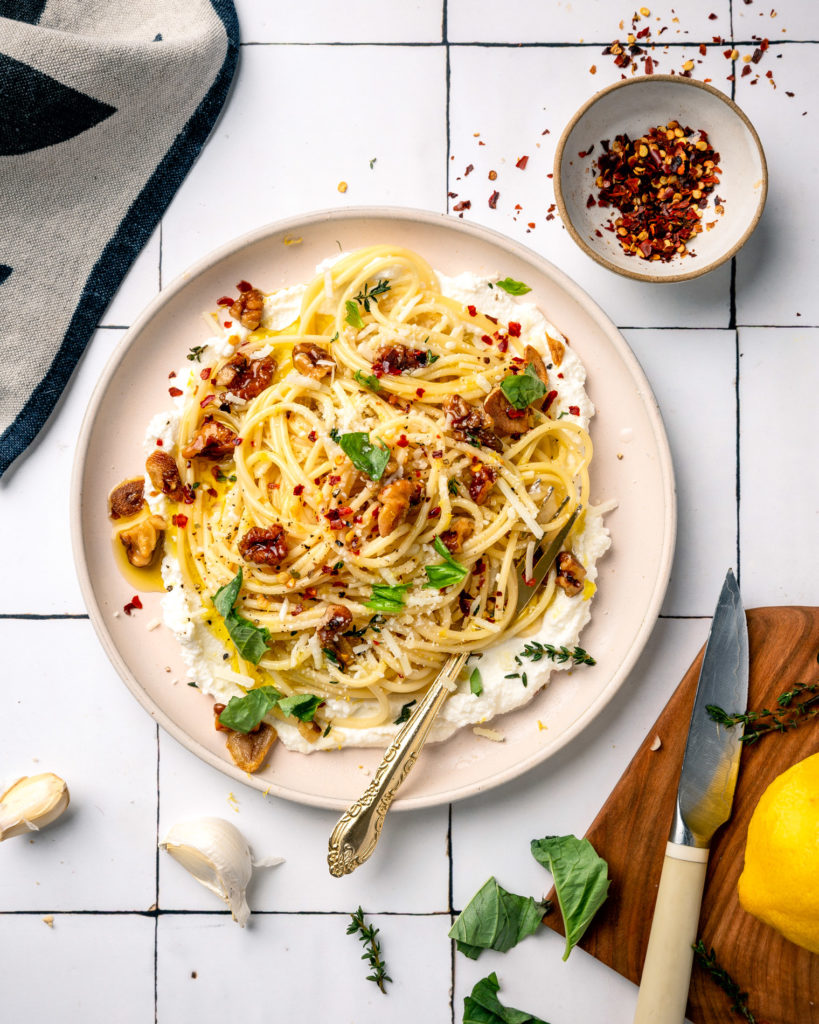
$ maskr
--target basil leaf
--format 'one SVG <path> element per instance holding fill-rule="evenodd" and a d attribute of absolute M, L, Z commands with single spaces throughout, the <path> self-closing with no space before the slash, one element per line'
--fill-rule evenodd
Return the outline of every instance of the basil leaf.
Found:
<path fill-rule="evenodd" d="M 345 319 L 348 324 L 353 327 L 359 329 L 363 328 L 364 324 L 357 303 L 353 300 L 347 300 L 345 303 L 346 311 L 346 315 Z"/>
<path fill-rule="evenodd" d="M 219 722 L 228 728 L 238 732 L 247 733 L 256 728 L 268 712 L 272 710 L 278 700 L 282 695 L 271 686 L 263 686 L 248 691 L 243 697 L 232 697 L 224 711 L 219 715 Z"/>
<path fill-rule="evenodd" d="M 497 994 L 500 987 L 496 975 L 493 971 L 489 976 L 478 981 L 474 987 L 470 996 L 465 997 L 464 1004 L 463 1024 L 549 1024 L 543 1019 L 500 1003 Z"/>
<path fill-rule="evenodd" d="M 445 559 L 445 563 L 425 567 L 425 571 L 428 577 L 428 582 L 423 585 L 423 589 L 435 588 L 440 589 L 460 583 L 468 574 L 468 569 L 453 559 L 451 554 L 439 537 L 436 537 L 433 545 L 436 551 Z"/>
<path fill-rule="evenodd" d="M 392 586 L 375 584 L 372 588 L 372 597 L 364 603 L 368 609 L 385 614 L 399 614 L 405 607 L 405 592 L 409 589 L 410 584 Z"/>
<path fill-rule="evenodd" d="M 370 478 L 376 481 L 380 479 L 390 458 L 390 449 L 379 444 L 373 445 L 367 432 L 353 432 L 340 435 L 338 439 L 338 444 L 356 468 L 367 474 Z"/>
<path fill-rule="evenodd" d="M 512 295 L 523 295 L 530 292 L 531 288 L 523 282 L 517 281 L 507 276 L 505 279 L 496 282 L 496 286 Z"/>
<path fill-rule="evenodd" d="M 525 409 L 535 401 L 543 396 L 546 392 L 546 387 L 538 376 L 532 364 L 528 363 L 523 374 L 511 375 L 504 378 L 500 386 L 505 396 L 513 407 L 520 410 Z"/>
<path fill-rule="evenodd" d="M 455 939 L 458 949 L 468 957 L 476 960 L 484 948 L 505 952 L 539 929 L 547 904 L 506 891 L 491 877 L 475 894 L 455 921 L 448 936 Z"/>
<path fill-rule="evenodd" d="M 531 842 L 531 851 L 536 860 L 552 873 L 558 901 L 565 926 L 566 944 L 563 960 L 567 959 L 573 947 L 579 942 L 597 911 L 606 899 L 610 883 L 607 876 L 608 868 L 606 861 L 599 857 L 587 839 L 579 840 L 574 835 L 545 837 Z"/>
<path fill-rule="evenodd" d="M 374 392 L 378 392 L 381 388 L 377 376 L 363 374 L 361 370 L 356 370 L 354 374 L 354 378 L 359 385 Z"/>
<path fill-rule="evenodd" d="M 476 666 L 470 675 L 469 680 L 471 693 L 479 697 L 483 691 L 483 686 L 480 671 Z"/>
<path fill-rule="evenodd" d="M 235 577 L 227 584 L 220 588 L 212 597 L 212 601 L 217 611 L 223 618 L 227 617 L 233 607 L 237 598 L 243 582 L 243 571 L 241 567 Z"/>
<path fill-rule="evenodd" d="M 317 709 L 323 702 L 323 698 L 307 693 L 299 693 L 287 697 L 283 697 L 278 700 L 278 707 L 285 715 L 292 716 L 304 722 L 312 722 Z"/>
<path fill-rule="evenodd" d="M 409 720 L 411 714 L 410 709 L 417 703 L 415 698 L 402 706 L 399 716 L 395 719 L 393 724 L 401 724 Z"/>
<path fill-rule="evenodd" d="M 254 664 L 258 663 L 267 650 L 267 642 L 271 636 L 267 627 L 259 627 L 240 615 L 233 607 L 239 593 L 243 579 L 243 572 L 240 568 L 237 575 L 227 584 L 219 589 L 212 598 L 215 609 L 222 617 L 231 640 L 242 658 Z"/>

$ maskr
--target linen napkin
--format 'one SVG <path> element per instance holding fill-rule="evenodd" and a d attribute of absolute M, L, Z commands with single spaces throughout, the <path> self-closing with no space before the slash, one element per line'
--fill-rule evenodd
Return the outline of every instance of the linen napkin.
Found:
<path fill-rule="evenodd" d="M 200 151 L 226 99 L 238 58 L 238 25 L 232 0 L 0 0 L 0 476 L 33 440 L 55 406 L 103 312 Z"/>

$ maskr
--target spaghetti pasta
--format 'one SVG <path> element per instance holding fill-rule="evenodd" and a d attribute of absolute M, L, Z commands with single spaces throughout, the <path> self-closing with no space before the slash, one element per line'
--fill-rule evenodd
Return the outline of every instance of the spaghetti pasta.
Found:
<path fill-rule="evenodd" d="M 343 255 L 305 286 L 296 321 L 280 331 L 261 324 L 244 330 L 229 320 L 228 343 L 190 378 L 176 429 L 176 459 L 185 497 L 172 505 L 172 554 L 190 607 L 197 608 L 229 655 L 220 672 L 234 692 L 270 684 L 283 695 L 313 694 L 325 701 L 315 719 L 313 740 L 327 730 L 365 730 L 391 723 L 397 707 L 421 695 L 451 652 L 481 652 L 504 637 L 531 632 L 556 598 L 554 574 L 516 620 L 517 563 L 531 566 L 536 548 L 560 530 L 579 502 L 588 503 L 592 442 L 575 407 L 557 412 L 552 338 L 522 339 L 519 323 L 501 321 L 442 293 L 438 276 L 420 255 L 384 244 Z M 210 603 L 242 571 L 235 611 L 266 637 L 259 660 L 243 658 Z"/>

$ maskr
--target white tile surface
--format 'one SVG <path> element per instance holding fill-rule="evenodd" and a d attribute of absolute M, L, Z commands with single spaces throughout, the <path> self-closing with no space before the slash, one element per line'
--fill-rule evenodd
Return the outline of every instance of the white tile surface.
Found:
<path fill-rule="evenodd" d="M 750 4 L 735 2 L 733 6 L 734 36 L 738 39 L 750 39 L 754 36 L 769 38 L 772 42 L 783 39 L 796 40 L 811 40 L 815 41 L 819 39 L 819 17 L 816 4 L 811 0 L 782 0 L 782 2 L 768 4 L 760 2 Z"/>
<path fill-rule="evenodd" d="M 100 329 L 95 332 L 73 378 L 49 421 L 30 449 L 0 481 L 0 535 L 15 540 L 5 546 L 2 557 L 3 576 L 14 580 L 14 586 L 0 587 L 0 614 L 35 613 L 39 614 L 84 613 L 85 609 L 75 574 L 69 527 L 69 488 L 77 438 L 88 401 L 105 364 L 124 331 Z M 31 570 L 34 563 L 43 569 L 44 577 Z"/>
<path fill-rule="evenodd" d="M 607 44 L 616 38 L 625 41 L 624 31 L 630 31 L 632 14 L 644 5 L 615 5 L 607 0 L 554 0 L 548 3 L 533 3 L 528 0 L 510 0 L 501 8 L 491 0 L 448 0 L 448 37 L 454 41 L 514 42 L 524 39 L 531 42 L 599 43 Z M 682 15 L 683 6 L 675 0 L 663 0 L 648 4 L 649 16 L 638 18 L 638 30 L 648 26 L 661 43 L 676 43 L 691 39 L 710 41 L 712 35 L 730 36 L 729 0 L 713 0 L 708 4 L 686 4 Z M 717 13 L 717 20 L 709 20 L 708 13 Z M 668 30 L 657 36 L 664 25 Z"/>
<path fill-rule="evenodd" d="M 376 856 L 352 875 L 339 879 L 331 877 L 327 865 L 327 842 L 340 813 L 303 807 L 236 784 L 194 757 L 171 738 L 162 733 L 160 769 L 160 833 L 163 837 L 176 821 L 208 815 L 227 818 L 246 835 L 256 856 L 284 856 L 286 864 L 256 872 L 249 900 L 252 909 L 271 911 L 315 911 L 344 910 L 362 903 L 366 909 L 418 913 L 448 910 L 449 860 L 447 854 L 448 808 L 444 806 L 409 814 L 399 813 L 389 816 Z M 160 858 L 160 908 L 212 910 L 219 905 L 217 899 L 195 881 L 164 852 Z"/>
<path fill-rule="evenodd" d="M 819 109 L 816 102 L 816 67 L 819 56 L 819 44 L 772 45 L 757 67 L 761 71 L 774 70 L 775 91 L 764 78 L 755 86 L 750 85 L 754 76 L 738 79 L 736 99 L 758 130 L 768 164 L 770 187 L 766 207 L 756 231 L 737 257 L 737 323 L 752 325 L 819 325 L 819 289 L 805 286 L 805 276 L 795 268 L 809 267 L 813 263 L 819 238 L 819 209 L 812 197 L 816 182 L 811 168 L 819 158 Z M 799 139 L 797 155 L 781 144 L 784 139 Z"/>
<path fill-rule="evenodd" d="M 110 666 L 87 621 L 46 621 L 0 620 L 0 641 L 6 660 L 3 690 L 3 733 L 0 792 L 21 776 L 51 771 L 65 779 L 72 799 L 67 812 L 46 830 L 4 841 L 0 847 L 0 910 L 147 910 L 155 901 L 156 769 L 156 726 L 131 696 Z"/>
<path fill-rule="evenodd" d="M 678 507 L 677 543 L 671 578 L 662 612 L 668 615 L 711 615 L 727 569 L 737 565 L 736 484 L 736 352 L 734 331 L 680 330 L 625 332 L 649 379 L 661 410 L 670 444 L 676 479 Z M 692 432 L 693 417 L 707 422 L 707 435 Z M 708 367 L 707 373 L 695 373 L 692 367 Z"/>
<path fill-rule="evenodd" d="M 728 326 L 730 267 L 726 265 L 694 281 L 677 284 L 654 284 L 629 280 L 598 265 L 577 246 L 563 226 L 556 209 L 551 178 L 555 149 L 563 127 L 577 109 L 597 90 L 619 79 L 620 71 L 596 51 L 578 47 L 530 48 L 465 46 L 451 50 L 451 160 L 449 191 L 458 194 L 449 206 L 468 200 L 472 204 L 463 217 L 491 227 L 517 239 L 556 264 L 590 293 L 616 323 L 625 326 Z M 720 89 L 730 86 L 724 79 L 728 65 L 718 48 L 710 48 L 702 64 Z M 674 62 L 678 68 L 686 58 L 700 59 L 696 47 L 674 49 Z M 489 209 L 488 200 L 494 189 L 500 192 L 496 210 Z M 530 157 L 524 171 L 515 166 L 523 155 Z M 573 88 L 555 88 L 555 83 L 573 82 Z M 489 170 L 497 171 L 497 180 L 488 180 Z M 471 163 L 475 169 L 465 178 L 464 171 Z M 594 76 L 588 72 L 593 63 L 597 70 Z"/>
<path fill-rule="evenodd" d="M 241 1019 L 249 1024 L 292 1021 L 316 1022 L 328 1020 L 372 1024 L 389 1020 L 391 1024 L 449 1024 L 450 944 L 447 938 L 449 915 L 415 917 L 374 915 L 368 920 L 382 932 L 379 937 L 391 982 L 385 995 L 366 978 L 370 968 L 361 960 L 361 945 L 356 936 L 346 936 L 347 915 L 276 915 L 255 915 L 243 931 L 227 915 L 165 916 L 159 917 L 157 1024 L 192 1024 L 199 1021 L 233 1020 L 237 1012 L 236 988 L 227 979 L 241 980 Z"/>
<path fill-rule="evenodd" d="M 253 228 L 294 214 L 330 207 L 380 204 L 445 210 L 446 97 L 445 54 L 443 47 L 293 47 L 244 47 L 230 103 L 205 150 L 176 195 L 163 221 L 163 282 L 167 282 L 213 248 Z M 374 82 L 385 83 L 388 93 L 387 114 Z M 425 172 L 419 174 L 417 160 L 419 140 L 423 140 Z M 275 131 L 270 127 L 272 110 L 276 110 Z M 342 180 L 349 186 L 344 194 L 337 190 Z"/>
<path fill-rule="evenodd" d="M 109 1022 L 117 1024 L 145 1024 L 153 1019 L 154 1005 L 153 961 L 154 957 L 154 923 L 151 918 L 134 915 L 100 916 L 58 915 L 50 928 L 39 915 L 0 915 L 2 1014 L 5 1021 L 58 1022 Z"/>
<path fill-rule="evenodd" d="M 819 476 L 817 472 L 816 439 L 819 435 L 819 329 L 744 328 L 740 330 L 741 372 L 740 385 L 741 457 L 740 543 L 743 592 L 748 605 L 791 604 L 819 605 L 819 583 L 817 579 L 819 524 Z"/>
<path fill-rule="evenodd" d="M 381 0 L 351 0 L 345 4 L 331 3 L 326 0 L 304 0 L 297 4 L 282 0 L 268 0 L 264 4 L 253 0 L 239 0 L 236 4 L 243 42 L 294 43 L 362 43 L 441 42 L 444 0 L 411 0 L 393 5 L 387 13 Z"/>

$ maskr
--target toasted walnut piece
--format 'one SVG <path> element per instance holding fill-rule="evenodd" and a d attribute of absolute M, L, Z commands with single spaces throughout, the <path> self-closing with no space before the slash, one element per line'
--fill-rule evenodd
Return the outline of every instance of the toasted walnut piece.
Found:
<path fill-rule="evenodd" d="M 249 291 L 242 291 L 237 299 L 230 308 L 229 312 L 233 317 L 238 319 L 242 325 L 250 330 L 255 330 L 261 322 L 264 303 L 263 293 L 258 289 L 252 287 Z"/>
<path fill-rule="evenodd" d="M 286 556 L 288 549 L 284 528 L 278 523 L 266 528 L 256 527 L 251 528 L 240 540 L 238 545 L 240 553 L 246 561 L 269 566 L 279 566 Z"/>
<path fill-rule="evenodd" d="M 412 349 L 402 344 L 380 346 L 376 353 L 376 358 L 373 363 L 373 370 L 388 375 L 399 375 L 427 365 L 429 358 L 429 354 L 427 350 Z"/>
<path fill-rule="evenodd" d="M 229 388 L 232 394 L 241 399 L 248 401 L 254 398 L 271 385 L 278 365 L 273 356 L 266 356 L 259 359 L 248 358 L 243 352 L 237 352 L 218 370 L 213 379 L 215 385 Z"/>
<path fill-rule="evenodd" d="M 199 456 L 215 460 L 220 460 L 232 455 L 239 440 L 238 436 L 225 425 L 215 421 L 210 420 L 205 422 L 193 440 L 180 451 L 184 459 L 189 459 Z"/>
<path fill-rule="evenodd" d="M 308 722 L 306 721 L 297 720 L 296 727 L 303 738 L 312 744 L 316 742 L 322 734 L 322 728 L 317 722 L 313 721 Z"/>
<path fill-rule="evenodd" d="M 231 731 L 226 740 L 226 747 L 234 762 L 241 770 L 251 773 L 258 771 L 262 766 L 277 736 L 276 731 L 267 723 L 263 722 L 257 730 L 246 734 L 238 732 Z"/>
<path fill-rule="evenodd" d="M 524 357 L 526 365 L 531 364 L 536 374 L 547 390 L 545 394 L 539 399 L 532 403 L 533 407 L 539 410 L 542 410 L 547 398 L 549 386 L 549 381 L 547 368 L 540 354 L 534 347 L 527 345 L 524 352 Z"/>
<path fill-rule="evenodd" d="M 587 573 L 583 565 L 572 553 L 563 551 L 558 554 L 556 562 L 556 582 L 570 597 L 579 594 L 582 590 Z"/>
<path fill-rule="evenodd" d="M 553 338 L 547 334 L 547 339 L 552 361 L 555 367 L 559 367 L 563 360 L 565 352 L 565 347 L 564 343 L 557 339 Z"/>
<path fill-rule="evenodd" d="M 471 518 L 464 516 L 457 516 L 452 519 L 450 528 L 441 534 L 441 540 L 452 554 L 462 551 L 463 545 L 474 532 L 475 524 Z"/>
<path fill-rule="evenodd" d="M 407 518 L 414 488 L 412 482 L 406 479 L 401 479 L 387 485 L 379 491 L 378 498 L 383 503 L 378 515 L 378 529 L 380 537 L 386 537 Z"/>
<path fill-rule="evenodd" d="M 164 520 L 161 516 L 152 515 L 133 526 L 120 532 L 118 536 L 126 551 L 128 561 L 133 565 L 140 568 L 148 566 L 153 558 L 166 525 Z"/>
<path fill-rule="evenodd" d="M 339 605 L 331 605 L 327 610 L 325 617 L 316 629 L 319 640 L 323 647 L 332 647 L 350 626 L 352 622 L 352 614 L 347 607 Z"/>
<path fill-rule="evenodd" d="M 515 409 L 510 403 L 500 388 L 494 388 L 484 401 L 484 409 L 491 420 L 495 434 L 502 437 L 525 433 L 531 426 L 528 409 L 522 410 Z"/>
<path fill-rule="evenodd" d="M 144 477 L 139 477 L 123 481 L 112 490 L 109 496 L 109 518 L 116 519 L 136 515 L 144 506 Z"/>
<path fill-rule="evenodd" d="M 244 353 L 237 352 L 231 356 L 227 362 L 221 366 L 211 378 L 213 384 L 222 387 L 230 387 L 237 379 L 241 373 L 247 370 L 249 361 Z"/>
<path fill-rule="evenodd" d="M 461 396 L 456 394 L 448 397 L 444 403 L 444 408 L 448 418 L 452 425 L 453 434 L 458 440 L 487 447 L 497 452 L 502 451 L 502 444 L 495 433 L 492 419 L 481 409 L 470 406 Z"/>
<path fill-rule="evenodd" d="M 215 730 L 220 731 L 229 732 L 233 731 L 226 726 L 221 724 L 219 717 L 226 708 L 225 704 L 216 702 L 213 706 L 214 724 Z"/>
<path fill-rule="evenodd" d="M 164 451 L 156 450 L 149 455 L 146 461 L 146 470 L 154 488 L 177 502 L 183 499 L 183 491 L 181 479 L 176 462 L 170 454 Z"/>
<path fill-rule="evenodd" d="M 486 501 L 493 487 L 497 475 L 495 470 L 490 467 L 481 464 L 477 467 L 473 466 L 470 470 L 470 478 L 468 486 L 468 490 L 471 498 L 476 504 L 481 505 Z"/>
<path fill-rule="evenodd" d="M 321 347 L 309 342 L 300 342 L 293 348 L 293 364 L 300 373 L 318 380 L 322 379 L 332 372 L 335 362 L 328 351 Z"/>

